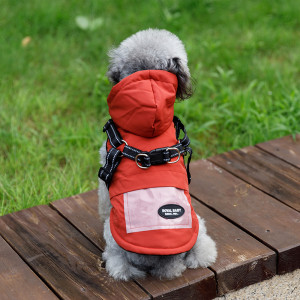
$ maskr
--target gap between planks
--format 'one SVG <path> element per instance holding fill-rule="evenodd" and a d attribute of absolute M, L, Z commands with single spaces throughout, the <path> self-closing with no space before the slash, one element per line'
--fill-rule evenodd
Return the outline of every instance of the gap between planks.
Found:
<path fill-rule="evenodd" d="M 245 272 L 246 268 L 252 264 L 252 261 L 246 258 L 247 249 L 250 248 L 256 254 L 250 255 L 251 259 L 255 258 L 260 263 L 266 266 L 265 276 L 263 272 L 254 280 L 260 281 L 274 275 L 276 272 L 276 261 L 275 253 L 267 247 L 264 246 L 255 239 L 247 235 L 246 233 L 203 206 L 195 200 L 193 200 L 193 204 L 198 212 L 206 219 L 208 219 L 207 224 L 211 223 L 215 227 L 220 223 L 222 235 L 221 233 L 217 239 L 222 240 L 222 236 L 231 233 L 231 235 L 242 236 L 244 241 L 238 242 L 233 239 L 232 243 L 236 248 L 241 242 L 248 246 L 241 249 L 239 255 L 235 255 L 230 258 L 231 262 L 231 266 L 230 269 L 234 268 L 231 275 L 232 278 L 239 273 L 235 271 Z M 96 245 L 103 249 L 104 243 L 102 236 L 100 233 L 103 229 L 99 223 L 94 224 L 95 217 L 97 213 L 96 210 L 97 198 L 96 191 L 92 191 L 85 194 L 73 196 L 69 198 L 56 201 L 52 204 L 57 209 L 84 234 L 91 240 L 96 241 Z M 228 282 L 226 286 L 224 278 L 222 283 L 218 282 L 219 286 L 221 287 L 220 292 L 222 294 L 230 290 L 237 289 L 237 283 L 241 285 L 248 285 L 253 282 L 253 278 L 247 278 L 247 272 L 240 276 L 244 281 L 239 278 L 236 282 Z M 225 271 L 229 274 L 227 269 L 226 271 L 220 262 L 210 269 L 221 276 Z M 263 252 L 269 257 L 267 261 L 263 259 Z M 223 255 L 220 255 L 228 258 L 228 250 L 226 250 Z M 267 271 L 270 266 L 270 264 L 274 266 L 268 271 Z M 81 220 L 77 217 L 84 213 L 85 215 L 80 216 Z M 85 220 L 87 220 L 91 224 L 86 224 Z M 242 258 L 247 261 L 238 261 Z M 250 277 L 253 272 L 248 272 Z M 222 244 L 226 243 L 223 238 Z M 84 208 L 88 205 L 89 209 Z"/>
<path fill-rule="evenodd" d="M 0 294 L 2 300 L 20 299 L 27 300 L 35 299 L 48 300 L 53 300 L 58 299 L 57 296 L 47 285 L 28 265 L 10 245 L 0 236 L 0 255 L 1 259 L 0 270 Z M 20 290 L 20 286 L 26 286 L 26 290 Z"/>
<path fill-rule="evenodd" d="M 300 168 L 300 134 L 296 134 L 295 139 L 291 136 L 287 136 L 273 140 L 257 144 L 255 146 L 273 155 L 290 164 L 295 167 Z"/>
<path fill-rule="evenodd" d="M 22 258 L 34 271 L 40 277 L 63 299 L 115 299 L 113 295 L 121 299 L 131 299 L 135 298 L 144 299 L 150 299 L 136 284 L 131 282 L 123 283 L 117 283 L 110 278 L 103 269 L 98 267 L 98 261 L 101 257 L 101 251 L 90 243 L 85 237 L 68 222 L 62 218 L 59 214 L 48 206 L 39 206 L 4 216 L 0 218 L 0 227 L 3 235 L 7 241 Z"/>
<path fill-rule="evenodd" d="M 181 277 L 171 280 L 159 280 L 150 276 L 143 280 L 135 280 L 140 285 L 156 299 L 162 298 L 167 299 L 180 298 L 181 296 L 192 297 L 196 291 L 201 291 L 204 299 L 210 299 L 215 297 L 216 285 L 212 286 L 212 277 L 215 281 L 214 273 L 207 269 L 188 269 Z M 63 199 L 55 201 L 51 205 L 80 231 L 100 249 L 104 250 L 105 243 L 102 235 L 103 229 L 103 224 L 99 219 L 97 208 L 97 194 L 96 190 L 95 190 Z"/>
<path fill-rule="evenodd" d="M 246 229 L 240 225 L 240 224 L 233 221 L 230 218 L 223 214 L 212 206 L 209 206 L 206 202 L 200 201 L 200 202 L 210 209 L 210 210 L 215 212 L 220 216 L 231 223 L 232 224 L 243 231 L 248 233 L 248 235 L 254 237 L 256 241 L 257 240 L 261 241 L 270 248 L 274 249 L 277 253 L 277 258 L 279 254 L 279 253 L 276 248 L 274 248 L 268 244 L 263 240 L 262 240 L 251 232 Z M 51 208 L 52 209 L 59 213 L 61 217 L 62 217 L 69 223 L 78 231 L 86 237 L 90 242 L 96 246 L 97 246 L 93 240 L 89 238 L 86 234 L 71 222 L 68 218 L 64 217 L 64 215 L 60 213 L 60 211 L 55 208 L 52 204 L 50 204 Z M 264 151 L 287 163 L 289 163 L 282 159 L 266 151 Z M 217 277 L 217 273 L 212 267 L 211 269 L 215 274 L 213 275 Z M 239 177 L 236 174 L 232 173 L 235 177 Z M 143 290 L 143 287 L 137 282 L 137 283 Z M 246 180 L 242 179 L 243 183 L 244 182 Z M 61 201 L 66 199 L 61 199 L 63 200 L 58 200 Z M 264 192 L 265 194 L 265 191 L 261 191 Z M 274 197 L 275 196 L 271 197 L 274 198 Z"/>
<path fill-rule="evenodd" d="M 236 176 L 206 160 L 202 160 L 193 163 L 191 167 L 196 184 L 192 182 L 190 186 L 190 193 L 208 207 L 264 244 L 278 253 L 279 261 L 278 273 L 281 274 L 292 271 L 296 268 L 300 268 L 300 235 L 299 228 L 300 214 L 295 210 L 285 205 L 254 187 L 246 183 Z M 271 216 L 268 214 L 275 214 Z"/>
<path fill-rule="evenodd" d="M 254 186 L 261 191 L 295 210 L 300 211 L 300 194 L 299 190 L 300 184 L 300 169 L 278 157 L 272 154 L 267 152 L 260 148 L 255 146 L 251 146 L 240 149 L 238 149 L 208 158 L 208 160 L 223 169 L 242 180 Z"/>

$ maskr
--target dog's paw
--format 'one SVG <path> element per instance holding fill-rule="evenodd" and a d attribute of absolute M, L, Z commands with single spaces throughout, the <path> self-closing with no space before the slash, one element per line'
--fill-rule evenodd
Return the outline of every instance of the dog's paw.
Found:
<path fill-rule="evenodd" d="M 116 280 L 128 281 L 134 279 L 144 278 L 146 275 L 147 274 L 143 271 L 139 270 L 136 268 L 132 266 L 120 266 L 120 268 L 115 268 L 107 267 L 107 263 L 106 265 L 106 269 L 110 276 L 114 278 Z"/>
<path fill-rule="evenodd" d="M 167 264 L 160 267 L 157 267 L 150 271 L 150 273 L 153 277 L 157 277 L 160 279 L 166 279 L 170 280 L 175 278 L 181 276 L 182 274 L 186 269 L 186 267 L 182 260 L 175 260 L 174 263 Z"/>
<path fill-rule="evenodd" d="M 198 237 L 197 241 L 193 248 L 189 251 L 185 259 L 185 265 L 189 268 L 207 267 L 214 263 L 216 259 L 217 255 L 217 251 L 215 242 L 211 239 L 211 237 L 206 234 L 202 234 L 202 235 Z"/>
<path fill-rule="evenodd" d="M 119 280 L 127 281 L 132 279 L 143 278 L 146 276 L 146 273 L 129 264 L 125 256 L 120 253 L 121 254 L 115 253 L 110 253 L 106 251 L 103 254 L 103 259 L 105 260 L 106 264 L 106 270 L 110 276 L 112 276 L 114 279 Z"/>

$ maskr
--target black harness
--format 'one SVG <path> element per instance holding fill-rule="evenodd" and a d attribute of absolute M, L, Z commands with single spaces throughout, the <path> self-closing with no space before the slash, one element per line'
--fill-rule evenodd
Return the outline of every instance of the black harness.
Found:
<path fill-rule="evenodd" d="M 181 155 L 185 156 L 188 152 L 189 154 L 187 165 L 187 172 L 188 182 L 190 185 L 191 177 L 189 166 L 192 156 L 192 149 L 189 147 L 190 141 L 184 126 L 178 117 L 174 116 L 173 121 L 176 132 L 176 139 L 179 140 L 180 131 L 183 131 L 184 137 L 175 145 L 167 147 L 154 149 L 148 152 L 129 146 L 126 141 L 123 140 L 112 119 L 111 119 L 103 126 L 103 132 L 106 132 L 108 138 L 112 147 L 108 152 L 106 158 L 106 162 L 104 166 L 100 167 L 98 174 L 98 177 L 104 181 L 109 188 L 112 177 L 123 157 L 125 157 L 135 161 L 138 167 L 143 169 L 147 169 L 151 166 L 169 163 L 175 163 L 179 161 Z M 123 144 L 125 144 L 123 151 L 116 149 Z M 170 159 L 177 157 L 177 159 L 173 161 Z"/>

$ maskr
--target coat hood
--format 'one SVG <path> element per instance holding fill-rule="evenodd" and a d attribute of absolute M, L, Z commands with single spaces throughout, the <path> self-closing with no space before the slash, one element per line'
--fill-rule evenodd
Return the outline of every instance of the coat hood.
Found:
<path fill-rule="evenodd" d="M 113 87 L 107 99 L 110 115 L 116 125 L 121 128 L 136 135 L 144 137 L 154 137 L 160 135 L 168 129 L 172 124 L 174 113 L 174 106 L 178 82 L 175 74 L 161 70 L 146 70 L 139 71 L 125 78 Z"/>

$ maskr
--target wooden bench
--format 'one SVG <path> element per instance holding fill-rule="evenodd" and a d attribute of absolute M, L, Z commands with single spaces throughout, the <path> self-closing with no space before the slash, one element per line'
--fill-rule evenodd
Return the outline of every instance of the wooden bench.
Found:
<path fill-rule="evenodd" d="M 118 282 L 109 277 L 106 273 L 101 257 L 105 245 L 102 236 L 102 226 L 97 213 L 97 191 L 92 191 L 56 201 L 47 206 L 38 206 L 0 217 L 0 299 L 7 299 L 121 299 L 212 299 L 217 296 L 268 279 L 275 275 L 290 272 L 300 267 L 300 134 L 294 142 L 291 136 L 219 155 L 208 159 L 194 162 L 192 166 L 192 182 L 190 187 L 194 208 L 206 221 L 209 233 L 217 243 L 219 255 L 216 263 L 209 268 L 185 271 L 183 276 L 174 280 L 159 280 L 151 277 L 141 280 L 126 282 Z"/>

